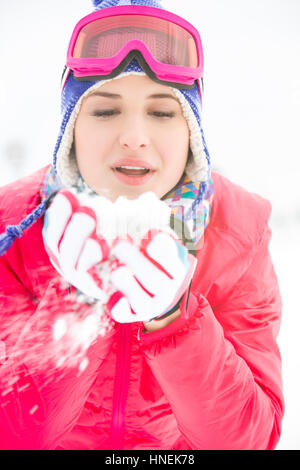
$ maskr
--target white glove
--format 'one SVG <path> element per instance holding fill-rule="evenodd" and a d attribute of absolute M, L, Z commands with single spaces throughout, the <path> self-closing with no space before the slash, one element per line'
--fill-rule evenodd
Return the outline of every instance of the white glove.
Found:
<path fill-rule="evenodd" d="M 68 190 L 62 190 L 55 197 L 48 210 L 46 211 L 43 230 L 43 236 L 45 248 L 52 264 L 61 275 L 65 279 L 72 285 L 88 296 L 98 300 L 105 301 L 106 297 L 103 287 L 103 282 L 96 268 L 97 265 L 108 258 L 109 248 L 104 238 L 96 234 L 97 218 L 94 210 L 89 207 L 82 205 L 74 194 Z"/>
<path fill-rule="evenodd" d="M 147 236 L 142 240 L 139 247 L 135 246 L 129 236 L 126 240 L 117 240 L 112 248 L 111 252 L 118 260 L 111 270 L 111 282 L 116 290 L 107 303 L 107 307 L 115 321 L 122 323 L 128 323 L 138 321 L 149 321 L 165 314 L 175 306 L 188 288 L 192 278 L 197 262 L 196 258 L 188 253 L 187 249 L 176 239 L 170 234 L 160 230 L 148 232 Z"/>

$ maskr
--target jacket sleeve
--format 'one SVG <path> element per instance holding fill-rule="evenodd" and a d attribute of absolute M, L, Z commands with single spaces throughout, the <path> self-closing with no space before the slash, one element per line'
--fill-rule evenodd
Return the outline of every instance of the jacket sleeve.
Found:
<path fill-rule="evenodd" d="M 170 403 L 177 420 L 179 429 L 186 441 L 192 449 L 239 450 L 267 450 L 274 449 L 279 439 L 284 405 L 282 393 L 281 372 L 281 358 L 276 342 L 281 316 L 281 299 L 276 276 L 268 250 L 270 231 L 267 227 L 250 265 L 224 303 L 212 309 L 207 300 L 200 294 L 195 296 L 191 294 L 186 312 L 184 302 L 181 307 L 181 316 L 163 330 L 142 334 L 140 339 L 147 361 Z"/>
<path fill-rule="evenodd" d="M 63 436 L 72 429 L 78 418 L 94 381 L 98 370 L 109 351 L 114 333 L 113 325 L 107 326 L 106 333 L 97 337 L 86 346 L 72 351 L 73 357 L 78 357 L 78 361 L 68 364 L 68 344 L 61 328 L 55 332 L 53 327 L 55 320 L 72 316 L 82 320 L 90 315 L 91 307 L 85 304 L 79 305 L 58 278 L 50 282 L 43 298 L 39 301 L 33 298 L 11 269 L 3 256 L 0 260 L 0 337 L 2 354 L 0 360 L 0 449 L 55 449 Z"/>

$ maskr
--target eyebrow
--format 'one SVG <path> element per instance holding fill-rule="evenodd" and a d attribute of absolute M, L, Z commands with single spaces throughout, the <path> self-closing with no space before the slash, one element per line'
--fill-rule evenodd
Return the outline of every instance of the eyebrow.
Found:
<path fill-rule="evenodd" d="M 178 98 L 171 94 L 165 93 L 159 93 L 157 94 L 153 94 L 149 96 L 148 95 L 148 99 L 153 99 L 151 98 L 157 99 L 170 98 L 178 102 L 179 102 Z"/>
<path fill-rule="evenodd" d="M 165 93 L 158 93 L 147 96 L 147 99 L 159 99 L 170 98 L 178 102 L 180 101 L 177 98 L 171 94 Z M 106 92 L 102 92 L 98 91 L 91 94 L 90 97 L 95 96 L 105 97 L 115 99 L 120 99 L 123 97 L 119 94 L 112 93 Z"/>

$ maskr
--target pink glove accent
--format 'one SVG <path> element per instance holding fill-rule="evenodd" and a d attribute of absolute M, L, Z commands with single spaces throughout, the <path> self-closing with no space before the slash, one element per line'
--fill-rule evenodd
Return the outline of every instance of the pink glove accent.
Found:
<path fill-rule="evenodd" d="M 58 272 L 71 284 L 85 294 L 96 299 L 104 300 L 103 284 L 101 279 L 95 268 L 100 263 L 104 261 L 108 258 L 109 248 L 104 238 L 96 233 L 97 221 L 97 217 L 93 209 L 89 207 L 81 205 L 75 195 L 70 190 L 61 190 L 56 196 L 46 213 L 43 230 L 43 235 L 45 247 L 51 262 Z"/>
<path fill-rule="evenodd" d="M 189 254 L 187 249 L 176 239 L 171 234 L 158 230 L 151 230 L 141 242 L 139 247 L 135 246 L 131 239 L 117 239 L 113 245 L 111 252 L 120 262 L 111 268 L 111 282 L 117 292 L 110 297 L 107 307 L 115 320 L 122 323 L 138 321 L 148 321 L 163 315 L 171 309 L 180 299 L 190 284 L 197 262 L 196 258 Z"/>

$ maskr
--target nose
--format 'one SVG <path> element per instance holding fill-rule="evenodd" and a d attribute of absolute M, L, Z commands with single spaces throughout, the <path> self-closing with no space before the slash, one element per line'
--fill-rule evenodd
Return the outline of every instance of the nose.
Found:
<path fill-rule="evenodd" d="M 127 119 L 123 126 L 121 130 L 119 139 L 120 145 L 123 149 L 137 150 L 148 147 L 150 143 L 150 138 L 146 128 L 145 124 L 142 120 L 137 118 Z"/>

